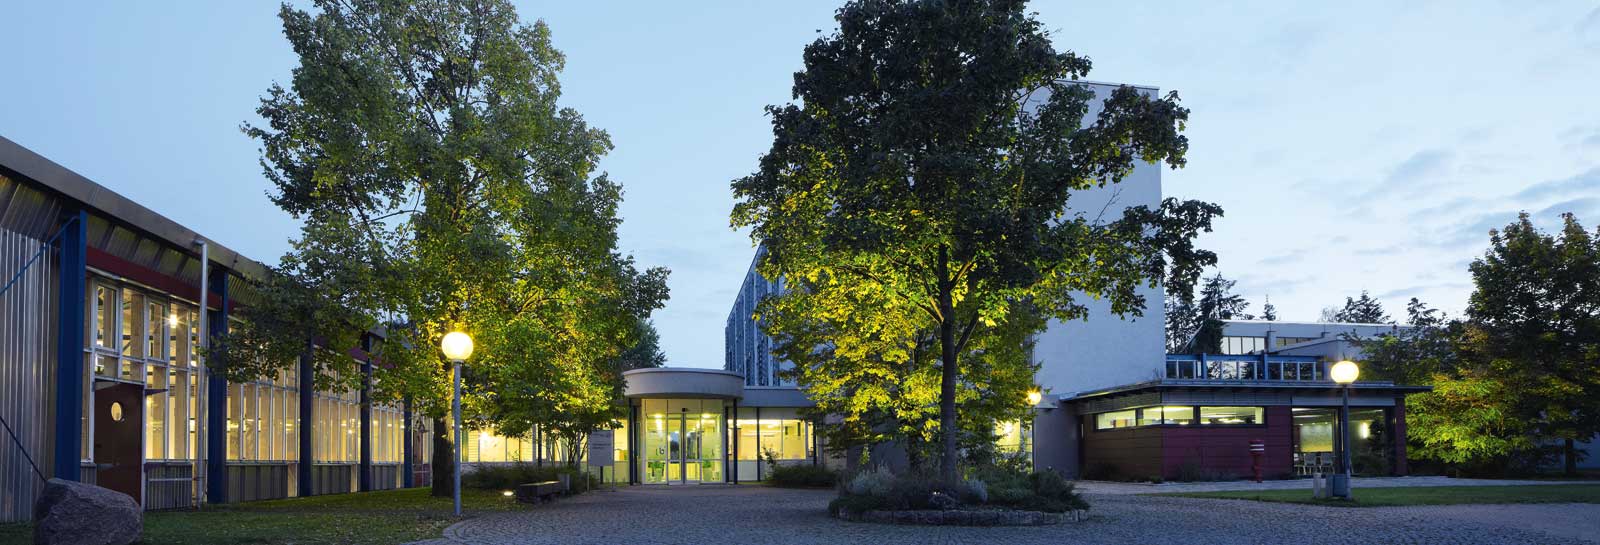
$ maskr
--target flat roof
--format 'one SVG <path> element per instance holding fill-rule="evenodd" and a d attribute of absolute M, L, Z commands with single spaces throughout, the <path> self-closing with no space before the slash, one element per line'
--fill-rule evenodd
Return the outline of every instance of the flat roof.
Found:
<path fill-rule="evenodd" d="M 199 256 L 194 242 L 201 239 L 207 242 L 210 261 L 237 272 L 259 277 L 265 274 L 266 266 L 241 254 L 91 180 L 0 135 L 0 165 L 62 197 L 75 201 L 105 217 L 125 224 L 166 242 L 192 255 Z"/>
<path fill-rule="evenodd" d="M 1244 390 L 1336 390 L 1343 388 L 1333 381 L 1270 381 L 1236 380 L 1158 379 L 1149 381 L 1078 393 L 1061 397 L 1061 401 L 1066 402 L 1131 393 L 1148 390 L 1171 389 L 1221 389 Z M 1360 391 L 1389 391 L 1406 394 L 1432 391 L 1432 386 L 1410 386 L 1398 385 L 1388 381 L 1358 381 L 1351 385 L 1352 389 Z"/>

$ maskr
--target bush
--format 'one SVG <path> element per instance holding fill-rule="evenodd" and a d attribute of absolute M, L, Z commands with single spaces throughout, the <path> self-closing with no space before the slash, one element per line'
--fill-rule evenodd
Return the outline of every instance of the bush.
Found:
<path fill-rule="evenodd" d="M 946 486 L 936 478 L 928 475 L 908 475 L 894 476 L 882 471 L 864 471 L 853 476 L 840 487 L 841 496 L 830 503 L 830 511 L 836 514 L 841 510 L 856 512 L 872 510 L 943 510 L 967 507 L 999 506 L 1024 510 L 1059 512 L 1088 509 L 1088 504 L 1076 492 L 1073 484 L 1056 472 L 1048 471 L 1030 473 L 995 466 L 969 471 L 969 478 L 955 490 Z"/>
<path fill-rule="evenodd" d="M 887 498 L 892 488 L 895 477 L 887 471 L 875 470 L 859 472 L 846 482 L 843 495 L 868 496 L 883 498 Z"/>
<path fill-rule="evenodd" d="M 837 473 L 825 467 L 817 465 L 779 465 L 772 468 L 766 481 L 773 486 L 788 488 L 826 488 L 836 486 L 838 479 Z"/>
<path fill-rule="evenodd" d="M 478 466 L 473 472 L 462 475 L 462 488 L 501 490 L 511 490 L 522 484 L 550 481 L 559 481 L 562 474 L 571 475 L 573 492 L 595 488 L 599 484 L 597 479 L 585 472 L 564 466 L 548 466 L 540 467 L 521 463 L 510 465 Z"/>

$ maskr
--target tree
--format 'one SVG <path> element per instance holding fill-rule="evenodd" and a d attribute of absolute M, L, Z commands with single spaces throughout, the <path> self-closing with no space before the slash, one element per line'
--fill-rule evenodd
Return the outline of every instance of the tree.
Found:
<path fill-rule="evenodd" d="M 1190 349 L 1190 342 L 1198 331 L 1201 321 L 1199 312 L 1193 299 L 1193 293 L 1178 293 L 1173 290 L 1169 290 L 1165 292 L 1164 302 L 1165 328 L 1167 340 L 1167 352 L 1173 354 L 1184 353 Z"/>
<path fill-rule="evenodd" d="M 1212 277 L 1205 280 L 1198 303 L 1195 307 L 1197 327 L 1188 350 L 1193 353 L 1222 353 L 1222 342 L 1225 320 L 1238 319 L 1250 320 L 1254 318 L 1245 312 L 1249 304 L 1240 296 L 1231 292 L 1236 281 L 1226 279 L 1218 272 Z"/>
<path fill-rule="evenodd" d="M 1268 321 L 1278 321 L 1278 316 L 1275 307 L 1270 301 L 1270 296 L 1266 296 L 1264 300 L 1260 319 Z"/>
<path fill-rule="evenodd" d="M 1565 214 L 1559 234 L 1546 234 L 1535 227 L 1525 213 L 1503 229 L 1490 232 L 1490 249 L 1469 266 L 1476 287 L 1465 310 L 1478 333 L 1472 347 L 1488 365 L 1484 373 L 1501 381 L 1516 397 L 1515 414 L 1529 420 L 1538 436 L 1562 442 L 1567 472 L 1575 472 L 1578 454 L 1574 443 L 1600 434 L 1600 235 L 1590 235 L 1572 214 Z"/>
<path fill-rule="evenodd" d="M 666 357 L 659 347 L 659 334 L 652 322 L 647 319 L 641 319 L 636 322 L 634 337 L 638 340 L 618 357 L 616 365 L 622 371 L 644 368 L 655 368 L 663 366 L 666 362 Z"/>
<path fill-rule="evenodd" d="M 1458 344 L 1463 343 L 1464 325 L 1449 319 L 1439 310 L 1431 308 L 1416 298 L 1411 298 L 1407 305 L 1408 327 L 1395 329 L 1374 338 L 1365 338 L 1355 335 L 1346 335 L 1346 339 L 1360 346 L 1365 358 L 1363 371 L 1375 379 L 1392 381 L 1399 384 L 1424 385 L 1432 383 L 1436 375 L 1453 376 L 1461 366 Z"/>
<path fill-rule="evenodd" d="M 276 204 L 305 223 L 282 271 L 310 299 L 336 302 L 351 315 L 309 322 L 319 334 L 359 325 L 387 322 L 387 341 L 377 351 L 375 400 L 406 400 L 434 422 L 434 494 L 447 494 L 454 453 L 443 419 L 449 407 L 451 372 L 436 346 L 445 331 L 463 328 L 476 338 L 478 349 L 463 370 L 464 398 L 473 426 L 520 434 L 536 422 L 565 437 L 578 437 L 621 416 L 620 377 L 612 362 L 635 341 L 637 323 L 666 299 L 665 269 L 637 270 L 632 259 L 615 250 L 621 187 L 594 168 L 611 146 L 606 132 L 589 127 L 575 110 L 560 107 L 558 74 L 564 63 L 543 22 L 525 26 L 505 0 L 440 0 L 418 3 L 371 0 L 314 0 L 312 12 L 284 6 L 280 12 L 285 34 L 299 59 L 289 88 L 272 85 L 256 110 L 265 123 L 244 125 L 244 132 L 261 143 L 261 162 Z M 263 346 L 308 344 L 307 331 L 278 327 L 261 312 L 247 320 L 237 337 Z M 315 317 L 287 314 L 290 321 Z"/>
<path fill-rule="evenodd" d="M 1369 296 L 1368 292 L 1363 290 L 1359 298 L 1347 298 L 1344 306 L 1333 313 L 1330 322 L 1345 323 L 1384 324 L 1393 322 L 1383 309 L 1380 301 Z M 1327 318 L 1328 311 L 1324 310 L 1324 317 Z"/>
<path fill-rule="evenodd" d="M 1060 321 L 1086 318 L 1082 297 L 1103 299 L 1116 314 L 1140 316 L 1145 303 L 1140 286 L 1190 286 L 1216 256 L 1191 244 L 1221 210 L 1213 204 L 1169 199 L 1157 207 L 1130 207 L 1119 217 L 1107 219 L 1066 214 L 1072 193 L 1119 182 L 1141 161 L 1181 166 L 1188 144 L 1180 132 L 1189 115 L 1173 94 L 1155 98 L 1129 86 L 1116 89 L 1090 123 L 1083 123 L 1095 97 L 1091 89 L 1073 82 L 1089 73 L 1088 59 L 1053 49 L 1048 35 L 1019 1 L 944 2 L 905 0 L 858 0 L 837 10 L 838 30 L 808 45 L 792 91 L 799 104 L 769 107 L 775 140 L 756 173 L 734 181 L 733 226 L 747 228 L 770 249 L 758 268 L 768 278 L 782 277 L 797 288 L 763 303 L 767 332 L 784 344 L 825 340 L 827 346 L 792 344 L 784 355 L 798 366 L 800 385 L 816 398 L 845 387 L 844 378 L 914 377 L 893 390 L 863 395 L 857 406 L 891 409 L 936 388 L 941 476 L 949 483 L 958 479 L 958 403 L 963 384 L 983 385 L 986 375 L 963 375 L 962 356 L 1003 329 L 1014 311 L 1029 309 Z M 1020 395 L 1001 402 L 1024 405 Z M 844 414 L 849 422 L 866 411 Z"/>

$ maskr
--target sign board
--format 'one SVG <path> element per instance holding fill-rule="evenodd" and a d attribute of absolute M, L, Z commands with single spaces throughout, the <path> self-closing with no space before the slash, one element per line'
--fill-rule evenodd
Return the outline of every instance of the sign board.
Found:
<path fill-rule="evenodd" d="M 589 437 L 588 445 L 587 464 L 591 466 L 597 466 L 608 467 L 613 465 L 615 456 L 614 451 L 615 446 L 614 430 L 595 430 Z"/>

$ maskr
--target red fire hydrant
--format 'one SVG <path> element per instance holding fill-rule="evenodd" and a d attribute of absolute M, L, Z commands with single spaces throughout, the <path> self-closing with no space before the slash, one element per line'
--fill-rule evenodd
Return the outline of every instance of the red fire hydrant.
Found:
<path fill-rule="evenodd" d="M 1252 461 L 1252 467 L 1255 481 L 1259 483 L 1263 481 L 1262 468 L 1262 461 L 1265 451 L 1264 441 L 1260 439 L 1252 439 L 1250 442 L 1250 450 Z"/>

